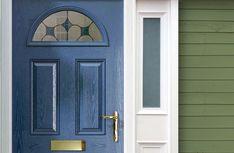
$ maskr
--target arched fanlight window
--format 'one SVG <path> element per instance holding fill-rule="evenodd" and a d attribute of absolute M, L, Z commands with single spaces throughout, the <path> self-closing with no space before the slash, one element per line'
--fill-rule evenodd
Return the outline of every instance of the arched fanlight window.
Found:
<path fill-rule="evenodd" d="M 102 25 L 98 24 L 84 13 L 71 9 L 67 8 L 69 9 L 65 9 L 53 12 L 52 14 L 47 15 L 47 17 L 42 19 L 38 24 L 37 22 L 37 27 L 32 29 L 34 29 L 31 36 L 29 44 L 38 45 L 36 44 L 43 45 L 51 45 L 49 44 L 56 45 L 60 45 L 61 42 L 64 45 L 93 45 L 91 44 L 97 45 L 101 44 L 99 45 L 107 44 L 107 38 L 105 30 Z"/>

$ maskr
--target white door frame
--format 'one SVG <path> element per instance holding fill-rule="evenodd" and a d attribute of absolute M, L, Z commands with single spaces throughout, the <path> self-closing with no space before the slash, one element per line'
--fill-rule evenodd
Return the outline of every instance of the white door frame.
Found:
<path fill-rule="evenodd" d="M 1 12 L 0 16 L 1 28 L 1 37 L 0 64 L 0 153 L 12 153 L 12 0 L 1 0 Z M 124 0 L 124 60 L 124 122 L 124 153 L 136 153 L 136 140 L 135 119 L 136 115 L 135 98 L 135 76 L 132 74 L 135 74 L 135 66 L 136 34 L 136 0 Z M 170 139 L 171 139 L 170 149 L 169 153 L 178 153 L 178 0 L 169 0 L 171 7 L 171 15 L 170 52 L 171 50 L 170 59 L 171 68 L 170 72 L 171 90 L 170 96 L 173 101 L 170 107 L 170 117 L 171 121 L 170 130 L 172 134 Z"/>
<path fill-rule="evenodd" d="M 0 61 L 0 112 L 0 153 L 12 153 L 12 100 L 12 4 L 11 0 L 1 0 L 1 40 Z"/>

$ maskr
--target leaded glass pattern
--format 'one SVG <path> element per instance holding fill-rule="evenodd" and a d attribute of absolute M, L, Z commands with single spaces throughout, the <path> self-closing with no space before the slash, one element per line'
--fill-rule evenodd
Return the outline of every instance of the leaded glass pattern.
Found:
<path fill-rule="evenodd" d="M 84 42 L 101 41 L 103 39 L 100 31 L 97 26 L 90 18 L 83 14 L 78 12 L 72 11 L 61 11 L 54 13 L 49 16 L 40 23 L 35 32 L 32 41 L 80 41 Z"/>

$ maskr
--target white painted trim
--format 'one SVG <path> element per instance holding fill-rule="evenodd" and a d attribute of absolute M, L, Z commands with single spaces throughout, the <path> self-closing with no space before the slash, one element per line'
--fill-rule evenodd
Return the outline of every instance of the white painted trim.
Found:
<path fill-rule="evenodd" d="M 142 144 L 164 144 L 168 142 L 166 141 L 137 141 L 137 143 Z"/>
<path fill-rule="evenodd" d="M 1 63 L 0 68 L 1 84 L 0 88 L 1 93 L 0 102 L 0 118 L 1 127 L 0 136 L 0 141 L 1 145 L 0 149 L 0 153 L 11 153 L 12 151 L 12 1 L 10 0 L 1 0 L 2 5 L 1 6 L 1 13 L 2 17 L 1 28 L 1 46 L 0 59 Z"/>
<path fill-rule="evenodd" d="M 171 13 L 170 17 L 171 23 L 170 40 L 171 44 L 169 60 L 171 60 L 170 77 L 171 82 L 170 83 L 170 90 L 171 88 L 170 94 L 170 98 L 171 104 L 169 109 L 170 115 L 169 113 L 171 123 L 170 124 L 170 139 L 169 152 L 172 153 L 178 153 L 179 148 L 179 144 L 178 129 L 179 128 L 178 124 L 178 120 L 179 116 L 178 109 L 179 105 L 178 100 L 179 87 L 178 82 L 179 76 L 178 78 L 179 69 L 179 65 L 178 61 L 179 55 L 178 49 L 180 48 L 178 47 L 179 41 L 179 16 L 178 18 L 179 10 L 179 0 L 171 0 L 171 9 L 170 13 Z"/>
<path fill-rule="evenodd" d="M 135 119 L 136 121 L 135 114 L 135 62 L 135 53 L 136 49 L 135 45 L 136 39 L 136 25 L 135 27 L 136 21 L 136 0 L 124 0 L 124 153 L 136 153 L 136 138 Z"/>
<path fill-rule="evenodd" d="M 1 149 L 3 145 L 2 144 L 2 136 L 3 138 L 2 133 L 3 133 L 2 126 L 2 122 L 1 122 L 3 118 L 2 115 L 2 110 L 1 112 L 2 108 L 2 101 L 0 97 L 0 152 L 1 153 L 2 153 L 2 149 Z M 1 66 L 2 64 L 2 59 L 1 61 L 2 55 L 2 51 L 1 53 L 2 47 L 0 50 L 0 96 L 1 98 L 2 96 L 2 91 L 1 89 L 2 85 L 1 81 L 2 83 L 2 76 L 1 78 L 2 70 Z M 1 17 L 2 19 L 1 14 L 2 14 L 0 10 L 0 28 L 1 30 L 2 28 L 2 21 Z M 2 46 L 2 41 L 1 43 L 2 35 L 0 35 L 0 46 Z M 2 11 L 2 1 L 0 1 L 0 7 Z M 2 34 L 2 29 L 0 32 L 0 34 Z"/>
<path fill-rule="evenodd" d="M 140 153 L 144 153 L 146 151 L 143 149 L 149 149 L 147 148 L 154 149 L 156 149 L 153 151 L 154 153 L 159 151 L 157 150 L 160 149 L 160 153 L 164 153 L 168 152 L 167 149 L 166 140 L 165 142 L 163 141 L 137 141 L 138 145 L 139 143 L 137 151 Z"/>

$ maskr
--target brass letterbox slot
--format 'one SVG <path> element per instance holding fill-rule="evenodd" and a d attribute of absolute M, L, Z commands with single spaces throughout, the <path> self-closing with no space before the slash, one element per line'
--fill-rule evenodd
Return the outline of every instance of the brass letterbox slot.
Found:
<path fill-rule="evenodd" d="M 85 141 L 81 140 L 51 140 L 51 151 L 84 151 L 85 149 Z"/>

